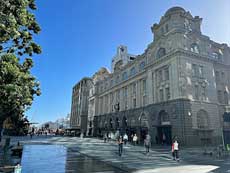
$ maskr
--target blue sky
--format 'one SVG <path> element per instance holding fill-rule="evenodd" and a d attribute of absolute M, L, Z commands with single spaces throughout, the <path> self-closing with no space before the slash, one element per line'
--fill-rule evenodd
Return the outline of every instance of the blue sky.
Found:
<path fill-rule="evenodd" d="M 34 57 L 35 63 L 32 73 L 37 77 L 41 84 L 42 94 L 40 97 L 36 97 L 31 109 L 26 113 L 31 121 L 40 123 L 66 116 L 71 111 L 71 98 L 72 88 L 83 76 L 92 76 L 100 67 L 104 66 L 110 68 L 111 58 L 115 55 L 117 46 L 123 44 L 128 46 L 128 51 L 133 54 L 142 54 L 153 38 L 150 27 L 155 23 L 159 22 L 161 16 L 170 8 L 174 6 L 181 6 L 187 11 L 191 12 L 193 16 L 199 16 L 203 18 L 202 29 L 203 34 L 208 35 L 212 40 L 230 45 L 230 0 L 55 0 L 44 1 L 42 0 L 36 0 L 38 8 L 36 12 L 36 17 L 43 31 L 34 39 L 42 46 L 43 54 Z"/>

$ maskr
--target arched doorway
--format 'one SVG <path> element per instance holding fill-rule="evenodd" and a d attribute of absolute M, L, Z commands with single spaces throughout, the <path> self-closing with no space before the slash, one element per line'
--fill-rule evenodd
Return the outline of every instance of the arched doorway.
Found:
<path fill-rule="evenodd" d="M 158 118 L 157 135 L 157 143 L 160 144 L 167 145 L 171 145 L 172 141 L 171 123 L 170 120 L 168 113 L 164 110 L 161 110 L 159 113 Z"/>
<path fill-rule="evenodd" d="M 148 123 L 148 119 L 145 113 L 141 113 L 140 118 L 139 116 L 140 128 L 140 142 L 143 142 L 147 134 L 149 129 L 148 130 L 149 124 Z"/>
<path fill-rule="evenodd" d="M 116 130 L 119 130 L 120 122 L 119 118 L 117 116 L 115 123 Z"/>

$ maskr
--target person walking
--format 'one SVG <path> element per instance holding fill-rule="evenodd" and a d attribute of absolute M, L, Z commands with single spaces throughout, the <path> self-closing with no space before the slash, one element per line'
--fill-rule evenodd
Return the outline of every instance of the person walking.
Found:
<path fill-rule="evenodd" d="M 179 161 L 179 144 L 177 140 L 175 140 L 172 146 L 173 150 L 172 149 L 173 152 L 174 160 Z"/>
<path fill-rule="evenodd" d="M 134 134 L 133 138 L 133 142 L 135 146 L 136 145 L 138 140 L 138 138 L 136 134 Z"/>
<path fill-rule="evenodd" d="M 150 153 L 149 152 L 149 149 L 151 145 L 151 136 L 148 134 L 147 133 L 145 140 L 144 141 L 144 145 L 146 149 L 146 154 Z"/>
<path fill-rule="evenodd" d="M 124 141 L 125 146 L 128 140 L 128 134 L 127 136 L 126 132 L 123 138 L 124 140 Z"/>
<path fill-rule="evenodd" d="M 107 139 L 107 135 L 108 134 L 104 133 L 104 143 L 106 143 Z"/>
<path fill-rule="evenodd" d="M 118 142 L 118 151 L 120 158 L 122 156 L 123 148 L 123 141 L 122 136 L 119 136 L 118 139 L 117 144 Z"/>

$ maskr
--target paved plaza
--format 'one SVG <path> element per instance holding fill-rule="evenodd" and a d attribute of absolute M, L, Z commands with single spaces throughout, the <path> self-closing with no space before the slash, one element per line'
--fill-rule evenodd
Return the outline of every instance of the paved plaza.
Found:
<path fill-rule="evenodd" d="M 145 155 L 145 148 L 142 146 L 135 146 L 128 144 L 124 147 L 124 151 L 121 157 L 118 156 L 118 145 L 113 141 L 105 143 L 103 140 L 92 138 L 83 138 L 83 139 L 75 137 L 44 137 L 40 138 L 28 139 L 22 138 L 14 138 L 12 141 L 16 143 L 19 139 L 25 146 L 34 145 L 46 146 L 51 144 L 55 146 L 63 146 L 67 148 L 65 159 L 65 172 L 102 172 L 106 173 L 119 172 L 148 173 L 180 173 L 184 172 L 189 173 L 225 173 L 230 172 L 230 162 L 229 158 L 217 158 L 213 156 L 202 155 L 202 149 L 194 148 L 181 148 L 180 155 L 181 160 L 178 162 L 173 160 L 171 155 L 170 148 L 165 146 L 153 146 L 149 154 Z M 53 152 L 46 148 L 45 152 Z M 41 163 L 39 163 L 40 167 Z"/>

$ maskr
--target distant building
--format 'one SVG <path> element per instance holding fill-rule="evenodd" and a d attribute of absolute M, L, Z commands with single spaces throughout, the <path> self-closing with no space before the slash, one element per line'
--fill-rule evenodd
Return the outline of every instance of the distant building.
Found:
<path fill-rule="evenodd" d="M 84 78 L 76 84 L 73 88 L 72 93 L 72 103 L 71 107 L 70 124 L 70 128 L 75 129 L 75 130 L 80 132 L 85 133 L 87 132 L 87 128 L 88 112 L 88 107 L 89 87 L 92 82 L 92 79 L 90 78 Z"/>

